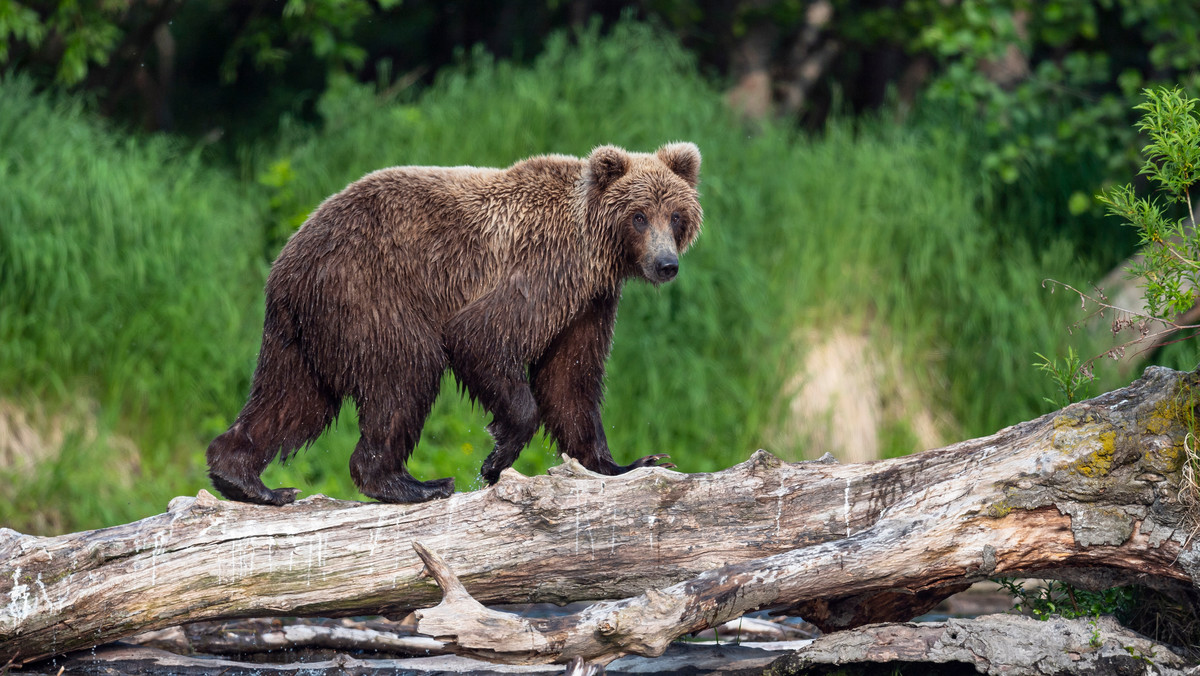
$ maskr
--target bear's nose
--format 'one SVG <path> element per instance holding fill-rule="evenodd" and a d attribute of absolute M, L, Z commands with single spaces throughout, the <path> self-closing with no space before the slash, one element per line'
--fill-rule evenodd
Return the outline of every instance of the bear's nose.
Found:
<path fill-rule="evenodd" d="M 660 280 L 665 281 L 670 281 L 677 275 L 678 269 L 678 259 L 673 256 L 664 256 L 656 259 L 656 273 Z"/>

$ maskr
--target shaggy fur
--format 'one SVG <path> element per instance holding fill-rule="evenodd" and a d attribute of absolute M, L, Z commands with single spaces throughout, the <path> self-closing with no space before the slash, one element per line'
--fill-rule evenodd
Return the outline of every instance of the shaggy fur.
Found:
<path fill-rule="evenodd" d="M 259 477 L 270 461 L 312 441 L 332 422 L 345 396 L 355 399 L 362 436 L 350 460 L 350 473 L 362 493 L 385 502 L 419 502 L 452 494 L 453 479 L 420 482 L 405 469 L 448 366 L 469 395 L 491 412 L 495 447 L 480 472 L 492 484 L 543 425 L 561 450 L 593 471 L 611 475 L 661 462 L 663 455 L 647 456 L 623 467 L 613 461 L 599 416 L 604 374 L 623 280 L 638 276 L 658 285 L 675 277 L 679 254 L 698 236 L 702 214 L 696 193 L 701 155 L 692 143 L 674 143 L 643 155 L 604 145 L 585 158 L 537 156 L 503 170 L 467 167 L 395 167 L 371 173 L 325 201 L 283 248 L 268 277 L 263 342 L 248 402 L 230 429 L 212 442 L 206 454 L 214 486 L 229 499 L 277 505 L 294 501 L 296 488 L 267 489 Z"/>

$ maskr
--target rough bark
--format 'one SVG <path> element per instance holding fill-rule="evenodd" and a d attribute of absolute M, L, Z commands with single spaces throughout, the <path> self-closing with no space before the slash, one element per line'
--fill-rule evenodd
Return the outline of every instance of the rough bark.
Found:
<path fill-rule="evenodd" d="M 208 494 L 173 500 L 167 513 L 122 526 L 56 537 L 35 537 L 0 529 L 0 660 L 19 663 L 189 621 L 262 616 L 399 615 L 436 604 L 441 596 L 412 547 L 414 539 L 441 555 L 474 600 L 487 604 L 625 598 L 593 606 L 574 628 L 560 627 L 581 651 L 534 650 L 535 636 L 497 659 L 516 661 L 660 653 L 671 637 L 713 626 L 751 610 L 827 602 L 827 626 L 910 619 L 915 609 L 972 581 L 1003 575 L 1055 576 L 1055 569 L 1079 567 L 1118 569 L 1132 579 L 1155 578 L 1195 585 L 1200 578 L 1200 548 L 1192 535 L 1198 511 L 1180 499 L 1198 376 L 1153 367 L 1133 385 L 985 437 L 898 459 L 865 464 L 783 463 L 764 451 L 721 473 L 688 475 L 654 467 L 615 477 L 593 475 L 571 462 L 537 478 L 506 472 L 495 487 L 420 505 L 386 505 L 311 498 L 279 509 L 218 501 Z"/>
<path fill-rule="evenodd" d="M 943 622 L 870 625 L 855 631 L 824 635 L 805 647 L 779 659 L 766 673 L 772 676 L 813 673 L 809 670 L 822 665 L 843 667 L 863 663 L 890 664 L 901 662 L 952 665 L 961 668 L 953 673 L 980 673 L 998 676 L 1046 676 L 1108 674 L 1157 674 L 1161 676 L 1180 676 L 1197 673 L 1185 660 L 1162 646 L 1121 626 L 1112 617 L 1038 620 L 1018 615 L 993 615 L 967 620 L 953 619 Z"/>

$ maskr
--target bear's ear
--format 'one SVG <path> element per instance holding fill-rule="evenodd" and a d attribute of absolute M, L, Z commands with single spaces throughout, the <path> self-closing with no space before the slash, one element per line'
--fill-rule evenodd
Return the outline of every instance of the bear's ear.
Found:
<path fill-rule="evenodd" d="M 630 167 L 630 157 L 624 150 L 615 146 L 608 145 L 598 147 L 592 151 L 587 161 L 587 179 L 603 193 L 613 182 L 626 174 Z"/>
<path fill-rule="evenodd" d="M 688 142 L 678 142 L 664 145 L 656 151 L 657 157 L 673 172 L 694 188 L 699 183 L 699 171 L 701 159 L 699 150 L 695 144 Z"/>

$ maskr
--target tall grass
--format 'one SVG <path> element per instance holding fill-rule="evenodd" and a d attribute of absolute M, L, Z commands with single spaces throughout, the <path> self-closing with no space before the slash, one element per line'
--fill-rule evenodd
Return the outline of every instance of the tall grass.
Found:
<path fill-rule="evenodd" d="M 205 420 L 224 415 L 247 385 L 262 315 L 259 293 L 266 268 L 255 253 L 261 236 L 257 203 L 226 173 L 206 166 L 199 154 L 165 138 L 140 138 L 106 128 L 75 99 L 35 94 L 27 79 L 0 79 L 0 317 L 0 396 L 54 401 L 65 406 L 73 400 L 97 400 L 103 429 L 133 434 L 141 447 L 139 491 L 155 495 L 153 506 L 136 499 L 134 509 L 110 508 L 104 521 L 164 506 L 164 490 L 189 490 L 197 475 L 194 458 L 175 451 L 206 436 Z M 91 496 L 121 482 L 131 466 L 107 467 L 104 435 L 93 437 L 86 447 L 43 459 L 37 479 L 10 475 L 0 482 L 0 524 L 19 523 L 38 509 L 52 509 L 49 496 L 66 512 L 92 502 Z M 69 524 L 96 522 L 79 513 Z M 75 417 L 68 425 L 95 425 Z"/>
<path fill-rule="evenodd" d="M 0 382 L 30 388 L 36 394 L 74 395 L 81 384 L 105 401 L 121 401 L 126 415 L 154 417 L 188 408 L 210 414 L 228 404 L 231 392 L 247 380 L 242 372 L 255 353 L 248 343 L 261 323 L 257 290 L 266 270 L 253 251 L 261 235 L 256 204 L 228 175 L 205 165 L 198 154 L 161 137 L 145 139 L 114 132 L 83 113 L 78 101 L 33 95 L 28 80 L 0 81 L 0 180 L 5 186 L 0 196 L 0 360 L 4 365 Z"/>
<path fill-rule="evenodd" d="M 201 467 L 203 445 L 234 418 L 247 390 L 261 324 L 264 232 L 273 256 L 285 233 L 324 198 L 370 170 L 397 164 L 466 164 L 502 166 L 543 151 L 584 155 L 603 142 L 646 152 L 669 140 L 690 139 L 701 147 L 704 232 L 682 262 L 679 280 L 657 289 L 635 282 L 627 286 L 618 319 L 604 412 L 610 442 L 619 462 L 651 452 L 669 452 L 682 471 L 712 471 L 739 461 L 772 438 L 783 391 L 809 338 L 840 324 L 862 330 L 902 355 L 921 388 L 952 413 L 964 435 L 982 434 L 1041 412 L 1050 385 L 1030 366 L 1034 352 L 1054 352 L 1072 315 L 1070 299 L 1045 293 L 1039 281 L 1049 275 L 1077 282 L 1096 275 L 1076 259 L 1069 242 L 996 237 L 999 227 L 978 211 L 981 187 L 964 137 L 876 121 L 834 124 L 816 139 L 771 122 L 749 127 L 726 111 L 720 91 L 703 79 L 679 45 L 646 26 L 623 22 L 605 37 L 594 31 L 555 37 L 532 66 L 522 69 L 474 54 L 426 90 L 401 100 L 380 99 L 371 89 L 342 82 L 321 100 L 322 130 L 286 125 L 279 139 L 247 151 L 242 183 L 166 141 L 128 138 L 89 122 L 78 106 L 34 95 L 21 82 L 5 81 L 0 102 L 0 135 L 0 179 L 15 188 L 0 193 L 0 223 L 16 223 L 0 236 L 0 383 L 35 394 L 89 392 L 158 463 L 124 494 L 144 496 L 103 512 L 107 523 L 159 510 L 173 494 L 206 487 Z M 488 418 L 444 386 L 410 467 L 422 478 L 454 475 L 463 489 L 478 485 L 475 475 L 490 446 L 484 427 Z M 345 464 L 358 436 L 349 405 L 337 427 L 287 465 L 268 469 L 267 483 L 356 499 Z M 67 466 L 32 483 L 68 498 L 101 482 L 76 480 Z M 555 461 L 543 441 L 525 452 L 516 468 L 537 473 Z M 93 526 L 97 517 L 71 513 L 63 527 Z M 820 449 L 771 448 L 790 459 L 820 453 Z M 0 522 L 20 518 L 0 510 Z"/>

